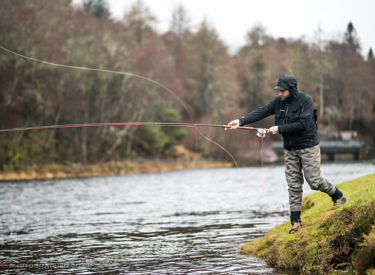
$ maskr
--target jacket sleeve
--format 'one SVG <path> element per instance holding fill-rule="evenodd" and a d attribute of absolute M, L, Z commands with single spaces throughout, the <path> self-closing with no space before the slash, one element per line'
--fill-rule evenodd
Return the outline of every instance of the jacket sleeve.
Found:
<path fill-rule="evenodd" d="M 239 119 L 239 125 L 241 126 L 249 124 L 258 121 L 267 117 L 275 113 L 275 109 L 277 97 L 264 106 L 260 107 L 253 111 L 240 118 Z"/>
<path fill-rule="evenodd" d="M 301 112 L 297 121 L 288 124 L 278 125 L 280 135 L 281 134 L 288 134 L 305 130 L 309 127 L 313 118 L 313 114 L 314 108 L 313 103 L 311 97 L 308 97 L 303 103 L 301 107 Z"/>

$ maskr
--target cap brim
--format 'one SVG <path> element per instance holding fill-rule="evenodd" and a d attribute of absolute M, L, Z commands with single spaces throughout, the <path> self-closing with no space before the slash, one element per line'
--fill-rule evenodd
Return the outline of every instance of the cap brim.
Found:
<path fill-rule="evenodd" d="M 276 85 L 273 89 L 278 91 L 282 91 L 286 89 L 280 86 Z"/>

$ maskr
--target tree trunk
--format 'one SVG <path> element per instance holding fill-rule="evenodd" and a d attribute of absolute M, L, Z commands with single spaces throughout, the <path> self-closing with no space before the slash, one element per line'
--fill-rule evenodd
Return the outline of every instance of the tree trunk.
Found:
<path fill-rule="evenodd" d="M 54 127 L 51 131 L 51 132 L 46 144 L 45 145 L 44 147 L 47 151 L 50 148 L 52 141 L 57 129 L 55 128 Z M 59 123 L 61 116 L 61 112 L 62 108 L 60 106 L 59 109 L 55 117 L 54 123 L 55 125 Z"/>
<path fill-rule="evenodd" d="M 130 131 L 130 135 L 129 136 L 131 137 L 132 133 L 133 135 L 135 130 L 132 129 L 136 129 L 136 126 L 127 126 L 121 131 L 119 133 L 116 140 L 106 154 L 105 160 L 107 160 L 111 157 L 113 153 L 123 141 L 123 137 L 128 134 L 129 130 Z M 132 117 L 132 121 L 139 121 L 142 117 L 144 113 L 144 110 L 141 109 L 138 113 L 134 113 L 134 116 Z M 129 140 L 128 145 L 131 141 L 131 138 L 129 138 Z M 128 150 L 128 146 L 127 147 L 127 152 Z"/>
<path fill-rule="evenodd" d="M 324 112 L 324 90 L 323 77 L 322 73 L 320 73 L 319 78 L 320 86 L 319 84 L 320 92 L 320 118 L 323 118 Z"/>
<path fill-rule="evenodd" d="M 88 159 L 87 157 L 88 153 L 87 147 L 88 137 L 88 131 L 87 127 L 83 127 L 82 129 L 81 140 L 81 159 L 82 163 L 87 163 Z M 87 123 L 89 115 L 88 114 L 89 110 L 85 110 L 84 118 L 84 122 Z"/>

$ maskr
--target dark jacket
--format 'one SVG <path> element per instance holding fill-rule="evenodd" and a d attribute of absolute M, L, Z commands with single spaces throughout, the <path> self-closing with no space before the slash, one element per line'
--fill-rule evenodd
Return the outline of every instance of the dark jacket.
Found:
<path fill-rule="evenodd" d="M 307 148 L 317 145 L 319 142 L 317 136 L 316 111 L 314 108 L 312 98 L 306 94 L 297 90 L 297 82 L 294 77 L 284 76 L 279 79 L 279 81 L 277 85 L 288 89 L 291 95 L 283 101 L 279 96 L 275 98 L 270 102 L 264 106 L 257 109 L 240 118 L 239 120 L 240 126 L 252 123 L 274 114 L 275 116 L 275 125 L 277 125 L 279 129 L 279 133 L 283 136 L 284 144 L 284 148 L 288 150 L 295 150 Z"/>

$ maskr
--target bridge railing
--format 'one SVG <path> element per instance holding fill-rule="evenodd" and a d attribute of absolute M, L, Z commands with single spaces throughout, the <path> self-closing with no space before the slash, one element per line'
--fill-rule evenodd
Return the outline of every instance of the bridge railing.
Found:
<path fill-rule="evenodd" d="M 327 141 L 323 140 L 325 141 L 320 141 L 320 146 L 322 155 L 323 154 L 327 154 L 330 161 L 334 161 L 335 159 L 335 154 L 353 154 L 353 159 L 355 160 L 359 160 L 360 151 L 361 147 L 361 143 L 360 142 L 356 140 L 340 141 Z M 277 155 L 284 155 L 283 142 L 281 141 L 275 141 L 274 144 L 274 149 Z"/>

